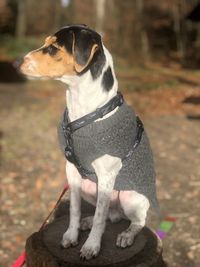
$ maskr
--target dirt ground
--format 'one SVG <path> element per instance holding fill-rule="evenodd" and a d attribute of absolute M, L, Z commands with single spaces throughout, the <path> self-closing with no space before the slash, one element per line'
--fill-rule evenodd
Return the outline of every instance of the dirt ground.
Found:
<path fill-rule="evenodd" d="M 65 182 L 65 161 L 59 149 L 56 129 L 58 121 L 65 104 L 65 88 L 60 82 L 32 82 L 13 84 L 0 84 L 1 146 L 1 205 L 0 218 L 1 222 L 0 231 L 1 235 L 0 256 L 0 265 L 5 267 L 10 266 L 23 250 L 26 238 L 33 232 L 37 231 L 41 223 L 53 206 Z M 164 257 L 170 267 L 200 267 L 200 167 L 200 98 L 199 81 L 194 78 L 189 84 L 183 73 L 179 78 L 183 79 L 178 89 L 169 87 L 146 90 L 124 90 L 125 97 L 129 104 L 133 106 L 144 122 L 149 135 L 154 153 L 157 172 L 157 191 L 163 216 L 172 216 L 176 218 L 176 224 L 163 241 Z M 154 218 L 147 223 L 155 229 L 159 226 L 160 218 Z"/>

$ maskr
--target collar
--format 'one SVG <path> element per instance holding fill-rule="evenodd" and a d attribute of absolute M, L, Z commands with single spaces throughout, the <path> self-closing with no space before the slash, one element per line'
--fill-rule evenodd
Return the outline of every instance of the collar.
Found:
<path fill-rule="evenodd" d="M 116 96 L 115 96 L 108 102 L 103 106 L 88 114 L 74 121 L 70 122 L 68 114 L 68 109 L 66 108 L 64 112 L 64 118 L 63 131 L 71 134 L 72 133 L 81 128 L 91 123 L 100 118 L 102 118 L 107 114 L 112 111 L 117 107 L 121 106 L 124 102 L 123 96 L 119 91 Z"/>

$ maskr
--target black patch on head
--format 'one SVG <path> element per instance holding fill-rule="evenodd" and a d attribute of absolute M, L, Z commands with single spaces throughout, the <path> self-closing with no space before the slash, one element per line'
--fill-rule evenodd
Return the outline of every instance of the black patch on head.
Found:
<path fill-rule="evenodd" d="M 92 62 L 91 60 L 90 68 L 91 74 L 94 80 L 98 78 L 101 74 L 106 60 L 105 55 L 103 51 L 103 48 L 97 51 L 96 52 L 94 56 Z"/>
<path fill-rule="evenodd" d="M 109 66 L 105 72 L 104 72 L 102 80 L 102 85 L 105 91 L 106 89 L 107 93 L 112 87 L 114 83 L 114 80 L 111 68 Z"/>
<path fill-rule="evenodd" d="M 64 46 L 68 53 L 72 54 L 73 38 L 74 35 L 75 39 L 74 49 L 75 55 L 75 59 L 78 64 L 83 65 L 87 62 L 91 52 L 91 50 L 94 44 L 98 44 L 98 48 L 93 57 L 93 58 L 90 63 L 82 72 L 78 73 L 78 75 L 81 75 L 90 70 L 93 78 L 94 79 L 98 78 L 101 75 L 103 67 L 105 63 L 105 57 L 101 40 L 101 36 L 96 32 L 84 25 L 70 25 L 63 28 L 56 33 L 55 32 L 56 39 L 57 37 L 56 42 L 57 42 L 59 46 Z"/>
<path fill-rule="evenodd" d="M 43 54 L 49 54 L 51 56 L 57 55 L 55 54 L 57 53 L 59 49 L 56 47 L 52 45 L 49 45 L 49 46 L 39 49 L 40 50 L 41 50 Z"/>
<path fill-rule="evenodd" d="M 95 53 L 91 62 L 90 63 L 82 72 L 78 73 L 79 76 L 85 73 L 89 70 L 90 70 L 93 80 L 97 79 L 102 73 L 103 68 L 105 64 L 106 59 L 105 58 L 104 52 L 103 51 L 103 47 L 101 51 L 101 49 L 98 49 Z"/>
<path fill-rule="evenodd" d="M 73 31 L 68 28 L 64 28 L 60 30 L 54 35 L 57 38 L 56 41 L 58 45 L 65 48 L 68 53 L 72 54 L 73 37 Z"/>

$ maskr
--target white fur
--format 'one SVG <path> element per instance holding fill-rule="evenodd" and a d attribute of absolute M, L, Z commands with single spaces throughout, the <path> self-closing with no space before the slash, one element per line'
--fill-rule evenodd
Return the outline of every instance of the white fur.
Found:
<path fill-rule="evenodd" d="M 106 62 L 103 69 L 102 73 L 106 70 L 109 65 L 111 67 L 114 79 L 114 84 L 112 88 L 109 92 L 102 90 L 101 80 L 103 79 L 101 74 L 97 79 L 93 80 L 91 73 L 88 71 L 84 74 L 80 76 L 64 76 L 58 79 L 65 83 L 68 84 L 69 88 L 66 92 L 66 100 L 69 112 L 69 116 L 72 121 L 77 119 L 93 111 L 102 106 L 106 103 L 117 94 L 118 87 L 118 83 L 116 79 L 111 56 L 107 49 L 104 46 L 104 51 L 106 58 Z M 110 112 L 107 116 L 111 116 Z"/>
<path fill-rule="evenodd" d="M 66 247 L 77 244 L 78 236 L 78 230 L 80 227 L 80 198 L 81 192 L 84 199 L 95 205 L 96 203 L 96 209 L 91 230 L 89 236 L 81 250 L 81 258 L 90 259 L 98 254 L 100 248 L 102 235 L 104 231 L 106 218 L 120 218 L 122 212 L 131 222 L 129 228 L 118 236 L 117 241 L 117 246 L 125 247 L 131 245 L 135 236 L 141 229 L 144 225 L 147 211 L 149 207 L 149 202 L 146 197 L 134 191 L 122 191 L 118 192 L 114 190 L 115 179 L 122 165 L 121 159 L 109 155 L 105 155 L 97 159 L 92 163 L 98 178 L 98 186 L 89 180 L 82 179 L 73 164 L 67 163 L 66 171 L 71 190 L 70 197 L 70 219 L 69 228 L 63 236 L 62 244 Z M 101 83 L 102 75 L 101 75 L 94 81 L 89 70 L 81 76 L 65 76 L 59 79 L 63 82 L 67 83 L 69 87 L 66 94 L 66 97 L 70 120 L 73 121 L 97 109 L 106 103 L 117 94 L 118 84 L 114 72 L 112 57 L 104 46 L 104 51 L 106 58 L 106 63 L 101 74 L 110 66 L 114 77 L 114 84 L 112 88 L 109 92 L 103 90 Z M 103 119 L 116 112 L 117 108 L 102 118 Z M 91 217 L 83 222 L 89 224 L 91 229 Z"/>

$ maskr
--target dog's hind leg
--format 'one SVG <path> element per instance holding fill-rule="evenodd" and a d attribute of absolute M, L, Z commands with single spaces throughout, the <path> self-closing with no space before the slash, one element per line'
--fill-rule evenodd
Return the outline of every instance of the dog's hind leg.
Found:
<path fill-rule="evenodd" d="M 134 191 L 120 191 L 119 200 L 120 198 L 120 203 L 124 213 L 129 220 L 131 221 L 129 227 L 124 231 L 118 235 L 116 245 L 123 248 L 127 247 L 132 245 L 135 237 L 140 231 L 143 227 L 144 227 L 148 209 L 150 205 L 148 200 L 145 196 Z"/>
<path fill-rule="evenodd" d="M 108 219 L 113 223 L 119 222 L 122 218 L 125 218 L 125 215 L 124 217 L 123 211 L 120 205 L 119 195 L 119 191 L 114 190 L 112 196 L 112 198 L 110 204 L 108 215 Z"/>
<path fill-rule="evenodd" d="M 123 217 L 124 219 L 122 208 L 121 210 L 119 199 L 119 191 L 113 190 L 110 202 L 110 205 L 107 219 L 114 223 L 120 221 Z M 97 184 L 93 182 L 88 179 L 83 179 L 82 184 L 81 191 L 81 195 L 84 200 L 94 206 L 96 206 L 97 198 Z M 93 216 L 87 216 L 89 217 L 82 218 L 81 221 L 80 226 L 80 230 L 84 231 L 89 230 L 92 228 L 93 220 Z"/>
<path fill-rule="evenodd" d="M 94 206 L 96 206 L 97 196 L 97 185 L 96 183 L 91 181 L 88 179 L 83 179 L 82 181 L 81 192 L 81 196 L 85 201 Z"/>
<path fill-rule="evenodd" d="M 86 231 L 91 229 L 93 224 L 93 217 L 95 216 L 87 216 L 89 217 L 85 217 L 81 219 L 80 226 L 80 230 L 82 231 Z"/>
<path fill-rule="evenodd" d="M 116 223 L 120 221 L 122 219 L 126 217 L 123 216 L 123 212 L 119 209 L 116 207 L 114 208 L 110 207 L 109 210 L 108 214 L 108 218 L 112 223 Z"/>
<path fill-rule="evenodd" d="M 115 208 L 111 207 L 110 206 L 107 218 L 108 219 L 113 223 L 117 223 L 118 222 L 123 218 L 125 218 L 125 216 L 123 216 L 123 214 L 121 210 L 116 207 Z M 86 231 L 91 229 L 93 224 L 93 220 L 94 216 L 87 216 L 89 217 L 85 217 L 81 219 L 80 226 L 80 230 L 82 231 Z"/>

